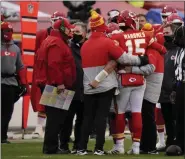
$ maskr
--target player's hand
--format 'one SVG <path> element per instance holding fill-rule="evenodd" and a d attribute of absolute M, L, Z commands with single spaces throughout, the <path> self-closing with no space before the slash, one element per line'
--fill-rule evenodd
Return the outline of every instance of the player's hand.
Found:
<path fill-rule="evenodd" d="M 126 66 L 124 69 L 126 73 L 132 73 L 132 66 Z"/>
<path fill-rule="evenodd" d="M 57 87 L 57 92 L 59 95 L 62 91 L 63 93 L 65 89 L 65 86 L 64 85 L 60 85 L 58 86 Z"/>
<path fill-rule="evenodd" d="M 93 80 L 89 85 L 93 88 L 97 88 L 99 84 L 99 82 L 95 80 Z"/>

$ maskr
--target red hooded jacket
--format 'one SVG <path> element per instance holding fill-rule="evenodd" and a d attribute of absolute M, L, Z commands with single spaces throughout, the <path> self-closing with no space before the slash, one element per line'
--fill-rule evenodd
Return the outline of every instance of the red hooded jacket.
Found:
<path fill-rule="evenodd" d="M 66 43 L 62 40 L 62 36 L 59 32 L 55 30 L 51 30 L 51 32 L 49 36 L 43 41 L 41 46 L 40 47 L 37 52 L 36 67 L 35 66 L 36 72 L 36 82 L 38 86 L 43 86 L 47 84 L 50 85 L 60 85 L 64 84 L 66 88 L 71 88 L 71 87 L 75 80 L 76 76 L 76 69 L 74 60 L 70 49 Z"/>
<path fill-rule="evenodd" d="M 37 51 L 41 45 L 44 40 L 46 39 L 50 32 L 50 30 L 53 28 L 46 28 L 48 29 L 43 29 L 37 32 L 36 36 L 35 53 L 34 60 L 33 75 L 32 79 L 31 96 L 31 102 L 34 112 L 40 111 L 38 112 L 44 112 L 45 110 L 44 106 L 43 106 L 39 104 L 41 96 L 41 92 L 39 87 L 37 86 L 36 81 L 36 76 L 35 78 L 36 72 L 36 68 L 34 67 L 36 67 Z"/>

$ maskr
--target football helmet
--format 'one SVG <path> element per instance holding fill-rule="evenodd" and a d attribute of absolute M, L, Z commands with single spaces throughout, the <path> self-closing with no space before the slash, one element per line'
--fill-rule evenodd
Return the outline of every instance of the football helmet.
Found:
<path fill-rule="evenodd" d="M 111 10 L 107 13 L 108 17 L 108 22 L 112 22 L 117 23 L 117 19 L 120 13 L 120 11 L 115 9 L 114 9 L 112 10 Z"/>
<path fill-rule="evenodd" d="M 182 18 L 176 13 L 173 13 L 167 17 L 165 26 L 164 27 L 164 36 L 169 36 L 173 37 L 174 35 L 175 30 L 179 27 L 182 26 L 183 26 L 184 23 Z"/>
<path fill-rule="evenodd" d="M 164 24 L 165 22 L 167 17 L 173 13 L 177 13 L 176 9 L 173 8 L 168 6 L 164 6 L 161 13 L 161 17 Z"/>
<path fill-rule="evenodd" d="M 179 25 L 183 25 L 184 23 L 182 18 L 176 13 L 173 13 L 167 17 L 166 21 L 166 25 L 176 24 Z"/>
<path fill-rule="evenodd" d="M 132 28 L 134 30 L 139 30 L 139 19 L 135 13 L 127 10 L 123 10 L 125 11 L 122 11 L 118 17 L 118 18 L 117 20 L 120 28 L 126 28 L 124 27 L 128 28 Z"/>

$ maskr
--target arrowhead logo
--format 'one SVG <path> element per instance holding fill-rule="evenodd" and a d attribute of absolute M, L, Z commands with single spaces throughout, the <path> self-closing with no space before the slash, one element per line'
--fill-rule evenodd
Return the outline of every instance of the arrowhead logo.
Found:
<path fill-rule="evenodd" d="M 171 60 L 175 60 L 175 56 L 173 54 L 171 57 Z"/>
<path fill-rule="evenodd" d="M 129 82 L 133 82 L 132 83 L 136 81 L 136 78 L 131 78 L 133 77 L 129 78 Z"/>

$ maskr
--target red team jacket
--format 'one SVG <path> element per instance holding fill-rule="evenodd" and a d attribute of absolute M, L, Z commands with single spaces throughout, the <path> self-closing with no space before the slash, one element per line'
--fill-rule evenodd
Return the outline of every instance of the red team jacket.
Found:
<path fill-rule="evenodd" d="M 71 88 L 76 78 L 76 69 L 74 60 L 70 49 L 66 43 L 60 38 L 62 38 L 59 32 L 55 31 L 56 30 L 51 30 L 51 32 L 49 36 L 44 40 L 40 48 L 38 49 L 37 54 L 38 55 L 35 68 L 36 70 L 36 81 L 37 85 L 42 86 L 47 85 L 45 84 L 54 85 L 60 85 L 64 84 L 67 89 Z"/>
<path fill-rule="evenodd" d="M 135 55 L 133 56 L 144 55 L 146 52 L 146 50 L 148 46 L 161 52 L 161 53 L 165 53 L 166 51 L 165 47 L 162 45 L 154 41 L 155 40 L 148 36 L 143 32 L 138 30 L 130 30 L 132 31 L 123 32 L 119 34 L 113 34 L 111 38 L 111 39 L 116 40 L 122 45 L 119 45 L 123 48 L 127 47 L 128 51 L 128 54 Z M 129 73 L 127 74 L 121 74 L 121 81 L 123 86 L 136 86 L 143 85 L 144 83 L 144 79 L 143 75 Z"/>
<path fill-rule="evenodd" d="M 150 101 L 152 103 L 156 103 L 158 102 L 161 90 L 162 83 L 163 79 L 164 69 L 164 56 L 163 56 L 166 52 L 162 54 L 155 49 L 149 47 L 146 52 L 147 55 L 149 60 L 149 64 L 151 64 L 155 66 L 155 72 L 148 76 L 146 76 L 146 87 L 144 97 L 144 99 Z M 159 44 L 164 45 L 164 36 L 160 29 L 156 34 L 156 39 Z"/>
<path fill-rule="evenodd" d="M 103 33 L 99 32 L 92 32 L 92 34 L 88 40 L 84 43 L 81 49 L 82 65 L 84 72 L 84 90 L 85 94 L 93 94 L 98 93 L 105 92 L 115 87 L 118 87 L 118 84 L 115 71 L 114 73 L 113 71 L 106 79 L 102 81 L 96 89 L 92 89 L 89 85 L 90 82 L 93 81 L 98 73 L 103 70 L 103 69 L 110 60 L 116 60 L 120 58 L 124 52 L 122 48 L 117 45 L 117 43 L 115 43 Z"/>
<path fill-rule="evenodd" d="M 48 29 L 44 29 L 39 31 L 38 31 L 36 35 L 36 40 L 35 53 L 34 58 L 33 75 L 32 80 L 31 95 L 30 100 L 31 98 L 31 102 L 34 112 L 43 112 L 45 111 L 44 106 L 43 106 L 39 104 L 41 96 L 41 92 L 39 87 L 37 86 L 36 81 L 36 77 L 35 79 L 36 75 L 35 77 L 36 72 L 35 65 L 36 67 L 37 51 L 39 47 L 40 47 L 43 41 L 47 38 L 48 34 Z"/>

